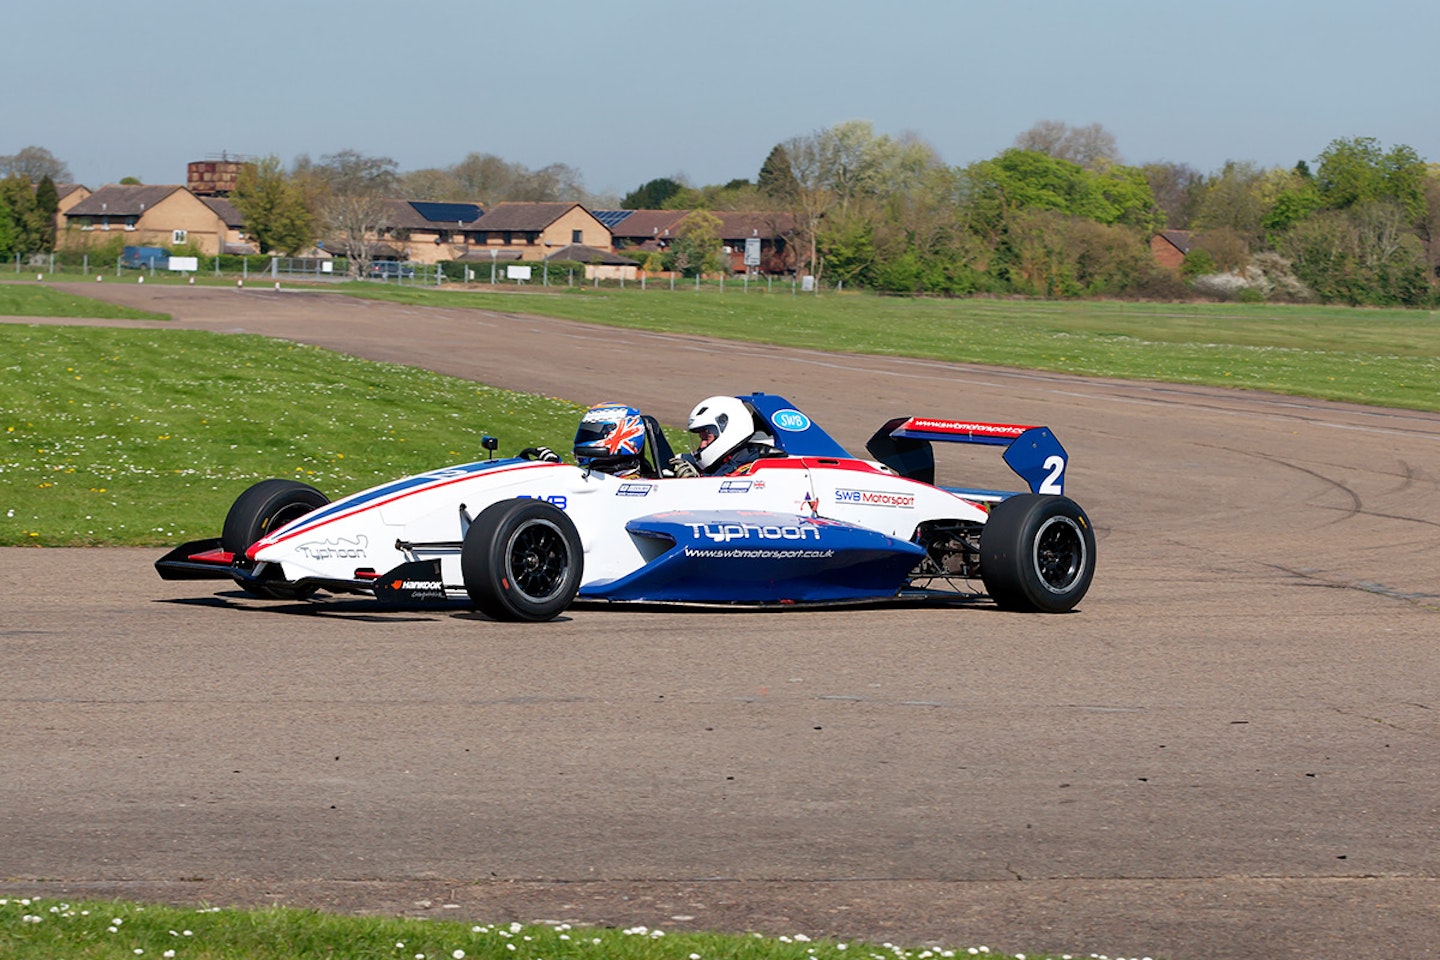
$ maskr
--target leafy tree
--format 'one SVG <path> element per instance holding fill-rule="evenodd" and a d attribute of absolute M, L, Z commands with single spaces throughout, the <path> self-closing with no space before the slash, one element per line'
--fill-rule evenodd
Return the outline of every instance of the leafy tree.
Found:
<path fill-rule="evenodd" d="M 691 277 L 723 270 L 722 247 L 719 236 L 722 221 L 705 210 L 695 210 L 682 219 L 677 227 L 677 236 L 668 250 L 675 268 L 684 276 Z"/>
<path fill-rule="evenodd" d="M 35 194 L 35 210 L 39 220 L 39 232 L 41 239 L 41 250 L 49 252 L 55 249 L 59 208 L 58 192 L 55 183 L 49 175 L 43 175 L 37 186 Z"/>
<path fill-rule="evenodd" d="M 1271 235 L 1285 231 L 1298 222 L 1310 216 L 1324 206 L 1323 198 L 1313 176 L 1308 176 L 1308 169 L 1302 169 L 1300 164 L 1296 169 L 1282 176 L 1280 188 L 1260 222 L 1267 234 Z"/>
<path fill-rule="evenodd" d="M 760 193 L 770 201 L 788 209 L 795 201 L 798 187 L 788 154 L 783 144 L 776 144 L 767 156 L 758 174 L 757 185 Z"/>
<path fill-rule="evenodd" d="M 302 188 L 286 174 L 278 157 L 271 155 L 244 166 L 238 176 L 232 201 L 244 217 L 247 234 L 255 240 L 262 254 L 276 249 L 293 257 L 314 241 L 315 216 L 308 206 Z"/>
<path fill-rule="evenodd" d="M 0 257 L 9 260 L 19 253 L 28 252 L 21 249 L 18 238 L 19 233 L 15 220 L 15 214 L 6 195 L 0 191 Z"/>
<path fill-rule="evenodd" d="M 800 137 L 792 138 L 781 145 L 789 159 L 795 186 L 789 212 L 795 214 L 799 244 L 804 251 L 803 262 L 817 277 L 821 275 L 820 233 L 825 219 L 831 215 L 847 218 L 859 212 L 872 217 L 882 209 L 881 199 L 918 188 L 927 172 L 939 165 L 934 150 L 916 138 L 905 137 L 898 140 L 876 133 L 869 121 L 850 121 Z"/>
<path fill-rule="evenodd" d="M 1123 223 L 1150 232 L 1164 222 L 1142 170 L 1117 165 L 1097 174 L 1072 162 L 1033 151 L 1009 149 L 996 159 L 973 165 L 974 198 L 984 222 L 993 235 L 1004 231 L 1003 225 L 1014 212 L 1022 210 L 1046 210 L 1107 224 Z"/>
<path fill-rule="evenodd" d="M 1412 220 L 1419 221 L 1425 215 L 1428 172 L 1425 164 L 1411 147 L 1402 144 L 1383 151 L 1377 139 L 1365 137 L 1333 140 L 1317 159 L 1316 184 L 1328 209 L 1343 209 L 1379 200 L 1390 200 L 1398 203 Z"/>
<path fill-rule="evenodd" d="M 663 209 L 668 200 L 685 189 L 683 184 L 672 178 L 662 177 L 646 182 L 621 198 L 620 204 L 622 209 L 636 210 L 645 209 Z"/>
<path fill-rule="evenodd" d="M 0 201 L 3 201 L 9 228 L 8 232 L 11 251 L 26 254 L 36 253 L 46 249 L 44 218 L 37 212 L 35 187 L 25 174 L 13 173 L 0 180 Z"/>
<path fill-rule="evenodd" d="M 1227 227 L 1252 241 L 1257 241 L 1263 235 L 1263 222 L 1268 209 L 1266 201 L 1266 173 L 1253 163 L 1232 161 L 1226 163 L 1219 175 L 1209 177 L 1201 194 L 1196 214 L 1192 222 L 1192 228 L 1203 231 Z"/>

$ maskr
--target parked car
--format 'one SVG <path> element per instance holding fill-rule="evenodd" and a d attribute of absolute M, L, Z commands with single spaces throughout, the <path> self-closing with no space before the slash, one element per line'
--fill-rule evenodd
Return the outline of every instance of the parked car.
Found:
<path fill-rule="evenodd" d="M 121 263 L 123 267 L 133 269 L 164 269 L 168 266 L 170 255 L 166 249 L 156 246 L 124 246 L 122 252 Z"/>
<path fill-rule="evenodd" d="M 412 279 L 415 275 L 414 268 L 408 264 L 395 261 L 373 261 L 370 267 L 369 277 L 379 279 Z"/>

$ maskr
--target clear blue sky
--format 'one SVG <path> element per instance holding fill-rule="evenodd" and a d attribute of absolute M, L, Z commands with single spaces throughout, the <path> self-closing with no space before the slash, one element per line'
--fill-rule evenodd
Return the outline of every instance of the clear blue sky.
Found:
<path fill-rule="evenodd" d="M 182 183 L 187 163 L 221 153 L 319 157 L 343 148 L 395 158 L 402 170 L 451 165 L 476 150 L 535 167 L 558 162 L 577 167 L 590 191 L 624 193 L 649 179 L 680 174 L 696 185 L 754 176 L 774 143 L 847 120 L 870 120 L 881 134 L 916 133 L 955 166 L 994 156 L 1042 118 L 1109 129 L 1127 163 L 1172 160 L 1212 173 L 1232 158 L 1274 167 L 1312 159 L 1334 138 L 1362 136 L 1413 146 L 1426 160 L 1440 160 L 1439 3 L 1416 0 L 1297 0 L 948 2 L 944 0 L 642 3 L 625 0 L 350 2 L 126 3 L 75 0 L 11 5 L 5 15 L 5 52 L 0 58 L 0 155 L 34 144 L 48 148 L 91 188 L 132 175 L 148 183 Z"/>

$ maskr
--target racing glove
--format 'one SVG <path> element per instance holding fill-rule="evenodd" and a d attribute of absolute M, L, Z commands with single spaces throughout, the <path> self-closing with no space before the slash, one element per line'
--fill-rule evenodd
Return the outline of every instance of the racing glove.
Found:
<path fill-rule="evenodd" d="M 676 478 L 693 478 L 701 476 L 698 467 L 693 460 L 682 456 L 676 456 L 669 461 L 668 466 Z"/>
<path fill-rule="evenodd" d="M 556 463 L 561 462 L 561 457 L 549 448 L 542 446 L 540 447 L 529 447 L 520 451 L 519 456 L 524 459 Z"/>

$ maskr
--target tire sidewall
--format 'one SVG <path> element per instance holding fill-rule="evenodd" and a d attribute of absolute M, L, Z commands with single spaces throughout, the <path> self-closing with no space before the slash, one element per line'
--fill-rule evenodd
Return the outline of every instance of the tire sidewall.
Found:
<path fill-rule="evenodd" d="M 472 522 L 464 538 L 461 559 L 463 581 L 473 604 L 492 619 L 516 621 L 541 621 L 554 619 L 569 606 L 578 591 L 583 572 L 583 549 L 577 529 L 569 517 L 554 505 L 539 500 L 517 499 L 498 502 L 483 510 Z M 554 532 L 563 544 L 565 569 L 556 588 L 543 597 L 532 597 L 519 586 L 510 568 L 510 560 L 515 543 L 524 533 L 537 532 Z"/>
<path fill-rule="evenodd" d="M 1057 613 L 1072 610 L 1088 590 L 1095 570 L 1096 546 L 1092 525 L 1084 512 L 1074 501 L 1062 496 L 1035 494 L 1020 494 L 1001 502 L 993 508 L 981 535 L 981 572 L 987 591 L 1002 609 Z M 1047 585 L 1037 566 L 1037 542 L 1043 533 L 1057 523 L 1065 525 L 1078 536 L 1082 554 L 1079 571 L 1063 590 L 1056 590 Z"/>
<path fill-rule="evenodd" d="M 245 554 L 249 547 L 275 529 L 328 503 L 328 498 L 320 491 L 306 484 L 281 478 L 260 481 L 246 489 L 231 506 L 224 523 L 221 539 L 222 548 L 233 555 L 237 564 L 249 568 Z M 264 584 L 236 577 L 236 583 L 248 593 L 269 599 L 298 599 L 308 595 L 314 589 L 296 589 Z"/>

